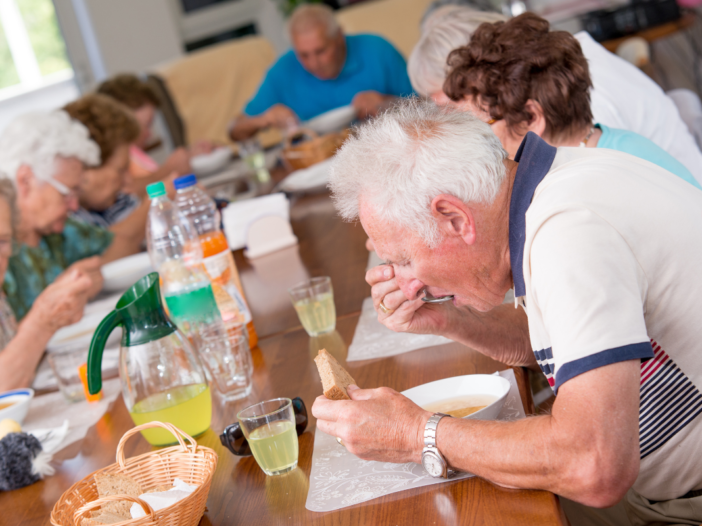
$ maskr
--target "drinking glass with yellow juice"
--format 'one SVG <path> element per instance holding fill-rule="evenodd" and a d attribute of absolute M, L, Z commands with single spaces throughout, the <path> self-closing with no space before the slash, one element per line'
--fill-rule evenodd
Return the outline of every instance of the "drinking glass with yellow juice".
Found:
<path fill-rule="evenodd" d="M 301 283 L 288 290 L 294 307 L 303 326 L 307 333 L 313 337 L 333 331 L 336 323 L 336 313 L 330 277 L 317 277 Z"/>
<path fill-rule="evenodd" d="M 295 415 L 291 400 L 287 398 L 278 398 L 253 405 L 239 412 L 237 417 L 254 457 L 265 474 L 272 476 L 286 473 L 296 468 L 299 454 L 298 439 L 295 424 Z"/>

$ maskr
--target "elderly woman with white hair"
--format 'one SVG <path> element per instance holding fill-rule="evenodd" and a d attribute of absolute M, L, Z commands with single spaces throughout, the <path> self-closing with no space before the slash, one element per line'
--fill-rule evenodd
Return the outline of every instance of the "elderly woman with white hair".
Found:
<path fill-rule="evenodd" d="M 36 299 L 19 326 L 4 294 L 0 294 L 0 391 L 29 386 L 32 381 L 38 363 L 49 340 L 57 330 L 64 326 L 78 321 L 82 315 L 92 281 L 84 272 L 74 269 L 47 287 Z M 15 191 L 11 181 L 0 174 L 0 281 L 4 278 L 12 251 L 13 229 L 16 221 L 15 204 Z"/>
<path fill-rule="evenodd" d="M 633 65 L 608 51 L 593 40 L 587 32 L 582 31 L 574 35 L 578 42 L 587 61 L 593 87 L 590 92 L 591 106 L 594 121 L 611 128 L 627 130 L 638 134 L 654 142 L 687 168 L 698 182 L 702 182 L 702 154 L 673 102 L 655 82 Z M 448 56 L 453 50 L 467 45 L 480 24 L 508 20 L 499 13 L 482 12 L 460 6 L 443 6 L 431 13 L 422 24 L 422 36 L 408 59 L 408 72 L 414 89 L 422 96 L 429 97 L 439 104 L 448 104 L 450 100 L 443 91 L 443 85 L 449 71 L 447 63 Z"/>
<path fill-rule="evenodd" d="M 15 119 L 0 136 L 0 168 L 13 182 L 16 189 L 19 218 L 16 230 L 16 239 L 5 276 L 3 289 L 18 321 L 23 319 L 44 289 L 60 277 L 70 276 L 76 268 L 88 276 L 92 282 L 87 296 L 93 297 L 102 287 L 101 265 L 135 252 L 132 240 L 99 227 L 83 223 L 70 218 L 69 213 L 78 209 L 78 195 L 85 167 L 97 165 L 100 160 L 98 147 L 89 137 L 87 129 L 62 111 L 28 114 Z"/>

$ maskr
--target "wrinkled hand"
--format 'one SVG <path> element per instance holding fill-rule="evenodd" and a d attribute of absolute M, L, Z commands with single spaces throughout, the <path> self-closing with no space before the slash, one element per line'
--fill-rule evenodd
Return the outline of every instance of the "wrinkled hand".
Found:
<path fill-rule="evenodd" d="M 352 106 L 356 109 L 358 119 L 364 119 L 376 116 L 389 100 L 388 97 L 376 91 L 364 91 L 356 94 L 352 101 Z"/>
<path fill-rule="evenodd" d="M 291 125 L 296 124 L 299 120 L 296 114 L 288 107 L 282 104 L 276 104 L 266 111 L 264 114 L 265 121 L 267 125 L 279 128 L 284 130 L 288 129 Z"/>
<path fill-rule="evenodd" d="M 88 293 L 92 286 L 92 280 L 88 275 L 77 269 L 73 269 L 51 284 L 38 296 L 23 323 L 29 324 L 39 332 L 44 331 L 51 335 L 64 326 L 78 322 L 82 317 L 84 308 L 88 298 Z"/>
<path fill-rule="evenodd" d="M 163 167 L 170 171 L 176 172 L 180 175 L 185 175 L 191 172 L 190 159 L 190 155 L 187 149 L 183 147 L 179 147 L 174 150 L 164 162 Z"/>
<path fill-rule="evenodd" d="M 169 174 L 162 182 L 164 183 L 166 189 L 167 195 L 169 199 L 174 200 L 176 195 L 176 190 L 174 184 L 175 179 L 179 177 L 178 173 L 174 171 Z"/>
<path fill-rule="evenodd" d="M 86 276 L 90 279 L 91 283 L 87 293 L 88 300 L 99 293 L 102 288 L 104 280 L 100 269 L 102 265 L 101 257 L 97 256 L 92 257 L 83 259 L 76 262 L 70 266 L 57 278 L 57 282 L 70 278 L 74 270 L 78 270 L 82 274 Z"/>
<path fill-rule="evenodd" d="M 421 453 L 424 446 L 423 436 L 426 423 L 432 413 L 424 410 L 404 396 L 390 388 L 360 389 L 355 386 L 348 386 L 347 391 L 352 400 L 332 401 L 321 395 L 316 399 L 311 412 L 317 419 L 317 427 L 324 432 L 341 439 L 348 451 L 362 459 L 397 463 L 414 462 L 421 463 Z"/>
<path fill-rule="evenodd" d="M 446 304 L 426 304 L 419 297 L 409 301 L 397 283 L 392 265 L 380 265 L 370 269 L 366 274 L 366 280 L 371 286 L 371 294 L 375 309 L 378 314 L 378 320 L 388 328 L 396 332 L 405 332 L 419 334 L 445 334 L 452 322 L 457 309 L 452 305 Z M 379 307 L 381 301 L 390 312 L 386 313 Z"/>

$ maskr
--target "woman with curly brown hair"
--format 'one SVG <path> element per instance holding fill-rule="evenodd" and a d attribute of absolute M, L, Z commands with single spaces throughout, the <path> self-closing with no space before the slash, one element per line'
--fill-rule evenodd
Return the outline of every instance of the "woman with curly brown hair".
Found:
<path fill-rule="evenodd" d="M 100 152 L 100 165 L 86 169 L 82 177 L 78 196 L 80 207 L 72 216 L 78 220 L 107 229 L 116 234 L 129 245 L 124 248 L 130 253 L 138 252 L 145 235 L 145 227 L 149 204 L 148 200 L 139 200 L 145 196 L 125 193 L 123 189 L 129 177 L 129 146 L 139 137 L 140 129 L 138 122 L 127 108 L 109 97 L 98 94 L 89 94 L 65 106 L 64 111 L 87 128 L 91 139 L 98 145 Z"/>
<path fill-rule="evenodd" d="M 583 54 L 579 42 L 569 33 L 562 31 L 550 31 L 547 21 L 531 13 L 526 13 L 508 21 L 482 25 L 477 29 L 468 45 L 455 50 L 449 55 L 448 63 L 450 70 L 443 87 L 445 94 L 460 107 L 473 113 L 491 126 L 510 156 L 514 157 L 527 132 L 535 133 L 554 146 L 575 146 L 607 148 L 624 152 L 657 164 L 699 188 L 699 184 L 688 170 L 678 161 L 651 141 L 635 133 L 593 123 L 589 93 L 592 86 L 587 60 Z"/>

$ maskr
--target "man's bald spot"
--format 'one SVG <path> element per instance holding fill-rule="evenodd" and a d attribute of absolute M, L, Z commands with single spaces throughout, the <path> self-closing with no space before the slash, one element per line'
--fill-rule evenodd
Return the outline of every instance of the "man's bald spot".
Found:
<path fill-rule="evenodd" d="M 335 18 L 332 9 L 325 5 L 306 4 L 301 6 L 294 11 L 288 22 L 288 29 L 291 37 L 304 33 L 314 31 L 322 31 L 330 38 L 337 36 L 341 30 Z"/>

